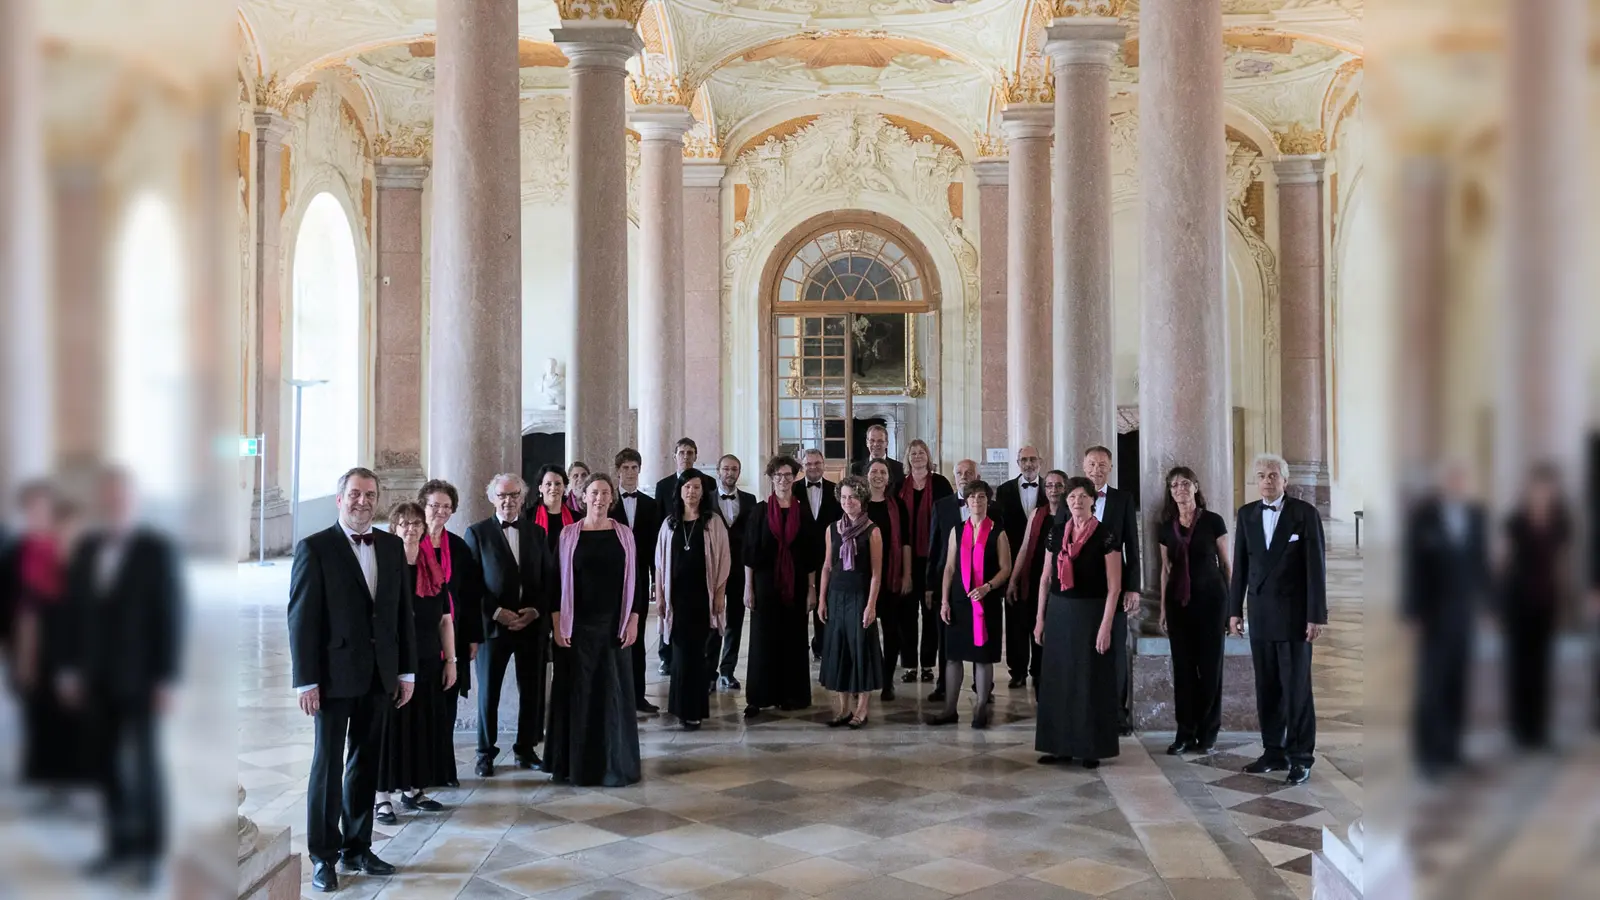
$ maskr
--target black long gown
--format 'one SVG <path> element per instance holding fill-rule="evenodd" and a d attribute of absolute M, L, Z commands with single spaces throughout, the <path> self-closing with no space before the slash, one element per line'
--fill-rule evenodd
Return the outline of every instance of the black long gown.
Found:
<path fill-rule="evenodd" d="M 1169 583 L 1164 601 L 1173 670 L 1175 714 L 1178 740 L 1191 739 L 1203 747 L 1213 746 L 1221 727 L 1222 695 L 1222 671 L 1226 625 L 1227 591 L 1217 554 L 1217 540 L 1228 532 L 1223 516 L 1208 510 L 1199 510 L 1193 529 L 1184 529 L 1175 522 L 1161 528 L 1159 538 L 1171 560 L 1184 551 L 1182 540 L 1187 538 L 1190 594 L 1186 605 L 1171 597 L 1173 586 Z"/>
<path fill-rule="evenodd" d="M 451 577 L 444 587 L 449 596 L 455 640 L 455 654 L 457 658 L 457 683 L 446 691 L 438 713 L 437 726 L 452 749 L 447 765 L 450 777 L 444 784 L 453 785 L 459 781 L 453 750 L 454 736 L 458 715 L 459 700 L 470 696 L 471 675 L 475 667 L 472 657 L 472 645 L 484 643 L 484 627 L 482 615 L 482 570 L 473 564 L 470 548 L 460 536 L 445 530 L 444 536 L 450 543 L 452 567 Z M 433 551 L 440 555 L 440 547 Z"/>
<path fill-rule="evenodd" d="M 911 547 L 911 519 L 898 495 L 890 494 L 882 501 L 869 501 L 866 506 L 868 516 L 878 529 L 882 543 L 882 576 L 877 610 L 882 642 L 881 658 L 884 671 L 884 684 L 892 683 L 895 668 L 901 659 L 904 636 L 902 621 L 906 614 L 915 615 L 914 609 L 908 609 L 906 605 L 910 595 L 900 593 L 900 572 L 890 573 L 903 562 L 906 547 Z M 893 523 L 890 517 L 891 503 L 899 517 L 899 544 L 893 547 Z"/>
<path fill-rule="evenodd" d="M 626 557 L 618 535 L 612 530 L 582 531 L 575 549 L 571 575 L 574 581 L 572 637 L 569 648 L 556 646 L 544 769 L 556 780 L 582 786 L 622 787 L 641 779 L 640 749 L 633 692 L 632 653 L 619 642 L 620 615 Z"/>
<path fill-rule="evenodd" d="M 807 598 L 809 577 L 819 566 L 821 551 L 821 531 L 816 525 L 805 498 L 798 495 L 791 501 L 798 505 L 801 518 L 799 533 L 790 546 L 794 571 L 791 598 L 786 602 L 781 596 L 775 579 L 778 539 L 767 525 L 767 504 L 773 501 L 761 501 L 751 517 L 745 544 L 743 564 L 752 569 L 752 609 L 746 688 L 747 706 L 758 708 L 804 709 L 811 705 L 811 690 Z"/>
<path fill-rule="evenodd" d="M 415 684 L 412 699 L 401 708 L 386 707 L 380 745 L 377 790 L 385 792 L 442 786 L 456 776 L 452 735 L 441 730 L 439 723 L 447 695 L 443 688 L 442 645 L 439 632 L 441 620 L 447 611 L 444 592 L 428 597 L 412 596 L 416 638 Z M 407 584 L 415 586 L 417 567 L 409 564 L 406 568 Z"/>
<path fill-rule="evenodd" d="M 672 535 L 672 584 L 671 588 L 672 624 L 669 640 L 673 647 L 704 648 L 711 631 L 710 598 L 708 593 L 703 520 L 677 523 Z M 704 652 L 669 653 L 670 677 L 667 711 L 682 721 L 701 721 L 709 716 L 709 697 L 706 686 L 712 678 Z"/>
<path fill-rule="evenodd" d="M 1057 576 L 1052 570 L 1045 619 L 1043 666 L 1038 684 L 1036 749 L 1044 754 L 1088 760 L 1100 760 L 1118 756 L 1119 708 L 1115 652 L 1097 653 L 1095 643 L 1103 616 L 1109 587 L 1104 556 L 1118 550 L 1114 533 L 1098 525 L 1073 563 L 1074 586 L 1063 593 Z M 1066 523 L 1051 524 L 1045 549 L 1050 553 L 1061 553 Z"/>
<path fill-rule="evenodd" d="M 977 663 L 996 663 L 1000 661 L 1004 639 L 1003 616 L 1004 590 L 992 591 L 979 601 L 984 614 L 984 640 L 981 647 L 977 643 L 973 605 L 966 595 L 969 588 L 963 587 L 959 553 L 960 541 L 972 541 L 968 521 L 952 532 L 957 536 L 957 552 L 948 559 L 947 565 L 954 564 L 956 571 L 949 590 L 950 622 L 946 629 L 946 660 Z M 999 542 L 1005 533 L 1000 523 L 990 518 L 991 527 L 984 546 L 983 579 L 991 582 L 1000 570 Z"/>
<path fill-rule="evenodd" d="M 846 571 L 840 555 L 843 541 L 839 532 L 839 523 L 829 526 L 833 547 L 827 599 L 827 612 L 819 677 L 822 686 L 831 691 L 846 693 L 864 693 L 880 690 L 884 682 L 884 657 L 879 641 L 879 622 L 864 629 L 861 624 L 870 595 L 872 572 L 869 539 L 876 525 L 871 526 L 856 539 L 855 569 Z"/>
<path fill-rule="evenodd" d="M 913 548 L 912 593 L 902 601 L 900 626 L 901 632 L 900 648 L 902 658 L 900 664 L 906 668 L 933 668 L 938 660 L 940 620 L 937 599 L 932 609 L 924 607 L 925 593 L 932 588 L 936 593 L 940 585 L 928 586 L 926 573 L 929 551 L 927 540 L 917 540 L 916 511 L 924 493 L 931 491 L 928 503 L 928 515 L 923 525 L 923 535 L 931 528 L 932 507 L 939 500 L 954 493 L 953 487 L 943 475 L 930 473 L 921 490 L 916 489 L 909 471 L 901 486 L 912 485 L 909 504 L 901 497 L 908 516 L 905 527 Z M 919 616 L 921 621 L 920 634 L 918 626 Z"/>

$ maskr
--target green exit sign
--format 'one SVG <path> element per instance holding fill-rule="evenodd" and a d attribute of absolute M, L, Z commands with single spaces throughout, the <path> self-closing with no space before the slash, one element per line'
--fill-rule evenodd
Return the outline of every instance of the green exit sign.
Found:
<path fill-rule="evenodd" d="M 262 446 L 262 440 L 257 437 L 241 437 L 239 440 L 239 454 L 241 458 L 253 457 L 257 457 L 261 455 Z"/>

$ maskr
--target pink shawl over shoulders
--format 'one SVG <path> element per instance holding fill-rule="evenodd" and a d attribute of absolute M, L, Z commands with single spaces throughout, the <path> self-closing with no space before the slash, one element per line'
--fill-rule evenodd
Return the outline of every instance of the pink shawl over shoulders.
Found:
<path fill-rule="evenodd" d="M 558 557 L 560 576 L 560 627 L 563 638 L 571 639 L 573 625 L 574 593 L 573 561 L 579 537 L 584 531 L 581 520 L 563 528 L 559 536 Z M 623 588 L 620 598 L 621 612 L 619 630 L 619 639 L 625 636 L 634 598 L 636 549 L 633 535 L 628 527 L 608 518 L 607 525 L 617 536 L 623 548 L 625 562 Z"/>

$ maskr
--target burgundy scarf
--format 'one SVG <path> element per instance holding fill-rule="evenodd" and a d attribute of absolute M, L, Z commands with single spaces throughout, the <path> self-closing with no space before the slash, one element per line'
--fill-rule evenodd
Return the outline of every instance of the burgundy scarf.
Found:
<path fill-rule="evenodd" d="M 1056 565 L 1058 585 L 1063 592 L 1074 587 L 1073 563 L 1086 545 L 1090 537 L 1098 530 L 1099 521 L 1091 517 L 1081 533 L 1074 534 L 1075 521 L 1070 516 L 1064 526 L 1063 547 L 1057 555 Z"/>
<path fill-rule="evenodd" d="M 918 494 L 914 487 L 914 476 L 909 472 L 903 481 L 900 490 L 900 497 L 912 518 L 913 558 L 926 558 L 928 550 L 932 514 L 933 474 L 930 469 L 925 479 L 923 490 Z M 898 547 L 898 534 L 895 538 Z"/>
<path fill-rule="evenodd" d="M 775 575 L 780 599 L 786 605 L 793 603 L 795 571 L 791 545 L 797 538 L 800 530 L 800 497 L 792 495 L 789 508 L 784 510 L 777 500 L 775 494 L 770 494 L 767 503 L 767 526 L 776 539 L 778 550 L 775 565 Z"/>
<path fill-rule="evenodd" d="M 447 535 L 443 535 L 436 555 L 431 536 L 424 532 L 418 556 L 416 591 L 418 597 L 429 597 L 434 596 L 444 589 L 451 579 L 452 571 L 449 540 Z M 447 598 L 450 611 L 454 615 L 453 598 Z"/>
<path fill-rule="evenodd" d="M 1201 510 L 1197 508 L 1194 522 L 1186 535 L 1181 528 L 1177 517 L 1173 519 L 1172 526 L 1174 535 L 1179 546 L 1175 552 L 1168 554 L 1170 564 L 1169 589 L 1169 599 L 1176 599 L 1181 607 L 1186 606 L 1191 596 L 1191 578 L 1189 548 L 1200 518 Z"/>
<path fill-rule="evenodd" d="M 1032 558 L 1039 552 L 1039 543 L 1043 535 L 1045 523 L 1054 520 L 1054 515 L 1050 512 L 1048 501 L 1040 507 L 1036 507 L 1037 513 L 1033 515 L 1024 537 L 1023 545 L 1015 565 L 1016 569 L 1026 572 L 1030 566 Z"/>
<path fill-rule="evenodd" d="M 886 495 L 886 504 L 890 526 L 883 552 L 887 558 L 885 569 L 887 580 L 885 587 L 886 593 L 898 594 L 901 582 L 903 561 L 902 554 L 902 526 L 899 505 L 892 495 Z M 925 496 L 932 492 L 924 491 Z"/>
<path fill-rule="evenodd" d="M 20 541 L 17 553 L 19 581 L 32 595 L 32 602 L 40 604 L 52 604 L 62 597 L 63 587 L 61 557 L 59 544 L 55 537 L 37 535 L 27 537 Z"/>

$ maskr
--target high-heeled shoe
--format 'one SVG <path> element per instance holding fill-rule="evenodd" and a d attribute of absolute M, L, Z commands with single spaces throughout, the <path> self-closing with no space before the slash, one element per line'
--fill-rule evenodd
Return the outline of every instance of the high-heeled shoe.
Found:
<path fill-rule="evenodd" d="M 927 716 L 924 720 L 925 724 L 929 726 L 941 726 L 959 723 L 959 714 L 954 712 Z"/>
<path fill-rule="evenodd" d="M 849 724 L 852 718 L 852 714 L 847 713 L 829 721 L 826 725 L 831 728 L 836 728 Z"/>
<path fill-rule="evenodd" d="M 852 716 L 848 719 L 847 726 L 852 730 L 859 730 L 869 721 L 865 718 L 860 718 Z"/>

